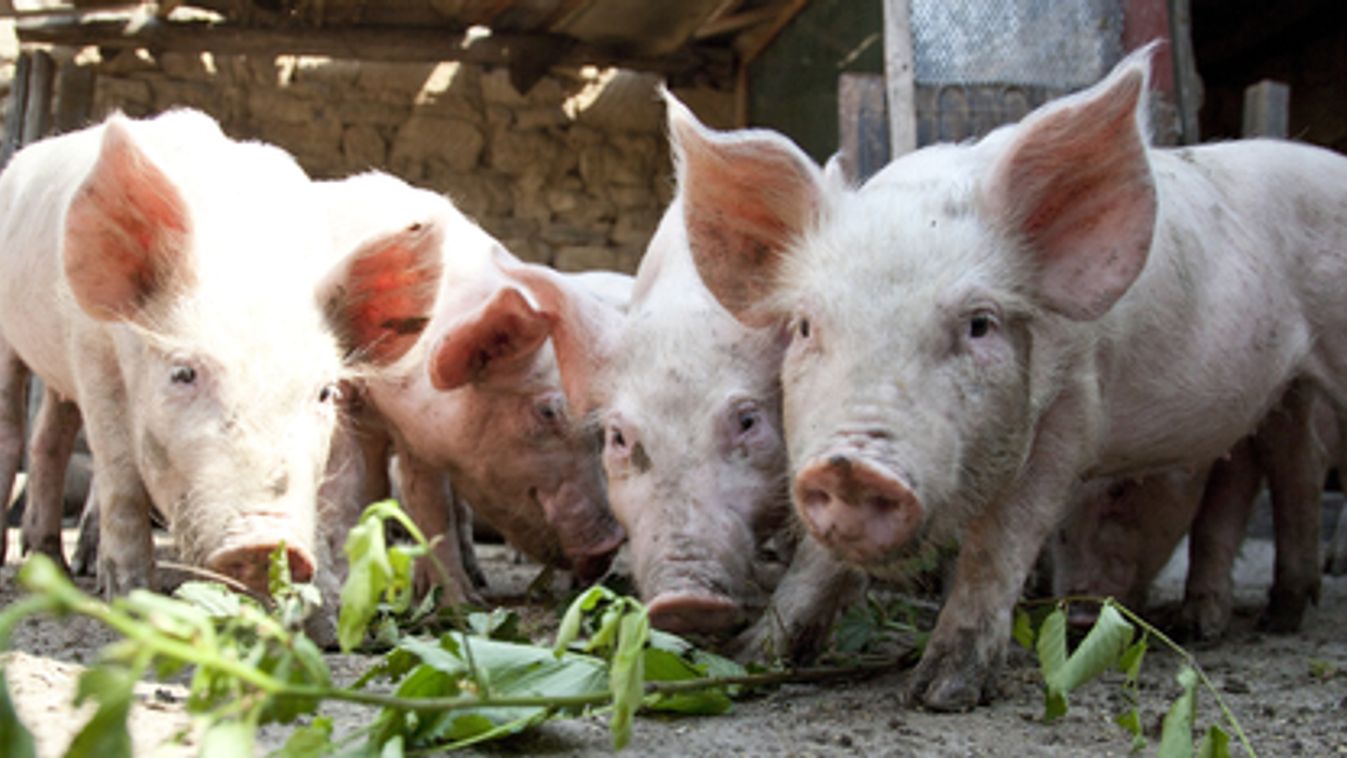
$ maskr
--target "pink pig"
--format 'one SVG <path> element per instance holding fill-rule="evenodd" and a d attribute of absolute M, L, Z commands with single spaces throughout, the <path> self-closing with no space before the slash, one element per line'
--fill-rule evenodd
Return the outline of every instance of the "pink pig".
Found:
<path fill-rule="evenodd" d="M 988 698 L 1007 643 L 1012 608 L 1032 564 L 1083 479 L 1144 473 L 1213 461 L 1254 429 L 1292 381 L 1307 381 L 1341 409 L 1347 398 L 1347 312 L 1337 306 L 1347 273 L 1346 159 L 1324 150 L 1269 139 L 1177 150 L 1151 149 L 1143 133 L 1147 52 L 1126 59 L 1099 85 L 1046 106 L 975 144 L 934 146 L 899 158 L 857 191 L 828 189 L 815 167 L 788 140 L 772 134 L 716 135 L 685 122 L 687 229 L 700 273 L 719 301 L 748 324 L 782 324 L 792 333 L 782 367 L 783 413 L 795 508 L 806 528 L 840 557 L 873 571 L 896 563 L 928 539 L 962 539 L 953 587 L 911 682 L 911 696 L 933 709 L 967 709 Z"/>
<path fill-rule="evenodd" d="M 607 508 L 597 438 L 567 405 L 548 335 L 552 324 L 543 313 L 542 296 L 524 280 L 532 276 L 584 304 L 588 320 L 570 326 L 597 340 L 617 320 L 630 288 L 630 277 L 604 273 L 566 275 L 517 260 L 441 195 L 412 187 L 388 175 L 373 173 L 321 184 L 336 240 L 345 243 L 404 223 L 408 215 L 433 217 L 446 231 L 441 252 L 444 272 L 436 305 L 421 339 L 398 366 L 366 376 L 360 389 L 369 411 L 358 428 L 371 471 L 386 466 L 389 439 L 395 452 L 403 504 L 429 536 L 444 535 L 435 552 L 450 574 L 444 601 L 458 603 L 472 595 L 472 585 L 464 569 L 462 537 L 468 525 L 459 523 L 464 503 L 524 553 L 545 564 L 573 570 L 582 579 L 598 578 L 606 569 L 625 536 Z M 433 576 L 425 566 L 417 567 L 423 585 Z"/>
<path fill-rule="evenodd" d="M 395 230 L 358 246 L 333 269 L 330 236 L 308 178 L 287 154 L 267 145 L 229 141 L 210 118 L 194 111 L 175 111 L 151 120 L 131 121 L 117 114 L 95 127 L 36 143 L 17 154 L 0 179 L 0 392 L 4 400 L 0 486 L 9 485 L 21 451 L 23 387 L 29 370 L 43 379 L 64 423 L 39 419 L 40 432 L 61 438 L 35 442 L 48 473 L 62 472 L 81 413 L 93 455 L 100 524 L 99 583 L 108 594 L 151 585 L 153 565 L 149 513 L 152 502 L 168 519 L 182 560 L 234 577 L 255 590 L 266 591 L 267 554 L 284 541 L 295 577 L 306 581 L 317 571 L 314 513 L 336 415 L 336 383 L 350 372 L 393 361 L 409 346 L 433 299 L 441 231 L 430 223 Z M 34 531 L 31 540 L 38 549 L 60 551 L 47 526 Z M 33 501 L 36 514 L 56 505 Z"/>

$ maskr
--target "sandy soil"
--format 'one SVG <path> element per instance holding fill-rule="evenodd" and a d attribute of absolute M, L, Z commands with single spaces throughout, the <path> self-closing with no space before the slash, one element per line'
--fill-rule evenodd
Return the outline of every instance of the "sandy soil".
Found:
<path fill-rule="evenodd" d="M 720 717 L 638 719 L 630 753 L 638 755 L 934 755 L 938 756 L 991 755 L 1128 755 L 1129 739 L 1111 720 L 1123 707 L 1117 680 L 1092 683 L 1073 695 L 1069 715 L 1055 724 L 1040 723 L 1042 697 L 1035 661 L 1017 652 L 1004 674 L 1005 698 L 969 714 L 934 714 L 904 708 L 898 699 L 906 674 L 895 672 L 856 682 L 785 686 L 737 703 L 732 714 Z M 1251 540 L 1239 564 L 1239 611 L 1232 634 L 1225 642 L 1196 649 L 1197 658 L 1238 717 L 1259 754 L 1269 756 L 1347 756 L 1347 578 L 1325 577 L 1322 601 L 1309 612 L 1303 632 L 1283 637 L 1257 633 L 1253 622 L 1270 578 L 1271 545 Z M 17 709 L 37 738 L 42 756 L 59 756 L 89 711 L 73 712 L 70 702 L 80 667 L 115 637 L 92 621 L 76 618 L 35 620 L 18 628 L 5 664 Z M 198 747 L 182 704 L 186 692 L 180 685 L 146 682 L 132 720 L 137 755 L 193 755 Z M 485 749 L 491 753 L 581 755 L 609 753 L 609 738 L 604 721 L 594 718 L 547 724 L 537 731 Z M 1143 722 L 1158 736 L 1160 721 L 1179 687 L 1173 681 L 1177 657 L 1151 649 L 1143 673 Z M 517 596 L 535 569 L 516 563 L 505 549 L 486 548 L 483 562 L 499 596 Z M 1175 560 L 1157 583 L 1155 598 L 1161 604 L 1177 599 L 1183 574 L 1182 560 Z M 354 706 L 328 706 L 323 710 L 348 730 L 369 722 L 370 711 Z M 368 658 L 332 655 L 329 661 L 338 679 L 354 678 L 369 664 Z M 0 603 L 14 599 L 14 558 L 0 572 Z M 262 751 L 282 744 L 289 730 L 274 727 L 263 730 Z M 1210 723 L 1214 716 L 1211 696 L 1200 694 L 1199 726 Z M 171 739 L 182 732 L 188 736 L 176 745 Z"/>

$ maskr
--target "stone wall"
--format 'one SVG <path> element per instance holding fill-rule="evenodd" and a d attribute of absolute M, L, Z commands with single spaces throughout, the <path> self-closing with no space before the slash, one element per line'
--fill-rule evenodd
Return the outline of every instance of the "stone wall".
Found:
<path fill-rule="evenodd" d="M 117 108 L 133 116 L 146 116 L 179 105 L 210 112 L 234 138 L 264 140 L 288 149 L 315 178 L 339 177 L 374 168 L 392 172 L 417 185 L 445 192 L 468 214 L 519 256 L 567 270 L 602 268 L 633 271 L 673 189 L 656 76 L 589 69 L 546 77 L 523 96 L 512 88 L 505 70 L 455 64 L 385 64 L 287 56 L 268 60 L 220 56 L 127 52 L 108 60 L 85 62 L 97 72 L 92 118 L 96 120 Z M 712 122 L 723 121 L 730 97 L 699 91 L 693 100 L 710 104 Z"/>

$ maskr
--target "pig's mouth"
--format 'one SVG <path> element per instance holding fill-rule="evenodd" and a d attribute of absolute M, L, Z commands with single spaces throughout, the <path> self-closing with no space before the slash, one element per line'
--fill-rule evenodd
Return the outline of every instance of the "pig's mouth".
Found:
<path fill-rule="evenodd" d="M 529 487 L 529 496 L 540 506 L 549 525 L 555 532 L 565 559 L 576 578 L 585 583 L 593 582 L 605 574 L 626 537 L 626 533 L 608 511 L 583 494 L 580 488 L 565 482 L 556 491 L 544 496 L 537 487 Z"/>

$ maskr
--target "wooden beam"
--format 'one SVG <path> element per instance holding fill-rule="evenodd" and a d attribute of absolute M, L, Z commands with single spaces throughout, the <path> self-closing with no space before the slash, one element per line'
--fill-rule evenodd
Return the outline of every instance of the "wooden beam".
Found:
<path fill-rule="evenodd" d="M 5 118 L 5 132 L 3 141 L 0 145 L 0 168 L 4 167 L 16 151 L 22 146 L 23 128 L 28 97 L 28 84 L 32 61 L 31 52 L 21 52 L 17 60 L 12 82 L 9 105 Z"/>
<path fill-rule="evenodd" d="M 849 181 L 859 185 L 889 162 L 888 120 L 886 110 L 884 76 L 879 74 L 846 72 L 840 75 L 838 91 L 840 152 L 843 170 Z"/>
<path fill-rule="evenodd" d="M 120 49 L 146 48 L 151 51 L 266 56 L 290 54 L 385 62 L 431 62 L 456 61 L 487 65 L 507 65 L 543 45 L 566 48 L 555 64 L 614 66 L 663 73 L 681 73 L 714 63 L 692 49 L 656 58 L 625 56 L 617 52 L 550 34 L 494 34 L 482 38 L 445 28 L 412 27 L 304 28 L 260 28 L 198 22 L 169 22 L 153 18 L 129 33 L 123 20 L 77 22 L 61 20 L 19 24 L 16 30 L 20 41 L 79 47 L 90 45 Z"/>
<path fill-rule="evenodd" d="M 916 101 L 914 55 L 910 19 L 910 0 L 884 0 L 884 51 L 889 123 L 890 157 L 895 159 L 917 148 Z"/>
<path fill-rule="evenodd" d="M 52 115 L 52 100 L 56 66 L 52 57 L 46 50 L 32 50 L 32 60 L 27 91 L 27 99 L 22 126 L 22 143 L 27 144 L 40 140 L 47 135 L 51 127 Z"/>

